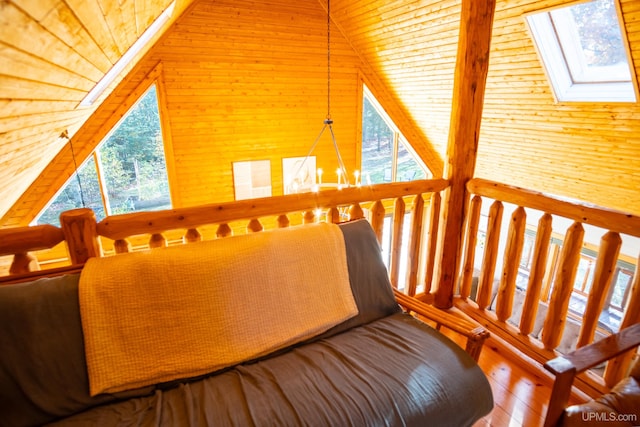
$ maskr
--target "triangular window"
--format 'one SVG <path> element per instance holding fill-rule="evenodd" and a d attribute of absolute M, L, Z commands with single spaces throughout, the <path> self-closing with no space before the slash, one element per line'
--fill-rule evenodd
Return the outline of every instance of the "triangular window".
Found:
<path fill-rule="evenodd" d="M 399 181 L 408 181 L 427 178 L 430 173 L 424 164 L 414 152 L 408 142 L 388 116 L 370 91 L 364 86 L 362 134 L 361 171 L 363 184 L 374 184 Z"/>
<path fill-rule="evenodd" d="M 36 219 L 34 223 L 59 225 L 59 216 L 62 211 L 85 206 L 93 209 L 99 221 L 108 215 L 148 210 L 170 209 L 171 204 L 156 90 L 153 84 L 103 141 L 79 169 L 77 174 L 72 175 L 60 191 Z"/>
<path fill-rule="evenodd" d="M 556 97 L 557 101 L 612 102 L 636 102 L 635 76 L 628 52 L 628 44 L 621 24 L 618 0 L 594 0 L 536 13 L 527 16 L 527 21 Z"/>

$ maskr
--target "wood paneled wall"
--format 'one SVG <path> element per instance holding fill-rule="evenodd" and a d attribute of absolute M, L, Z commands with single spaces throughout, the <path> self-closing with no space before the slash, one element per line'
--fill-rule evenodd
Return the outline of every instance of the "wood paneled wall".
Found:
<path fill-rule="evenodd" d="M 74 170 L 67 145 L 36 179 L 37 174 L 65 142 L 56 139 L 62 129 L 78 129 L 73 144 L 81 159 L 98 143 L 109 121 L 120 114 L 119 106 L 158 63 L 162 63 L 174 159 L 174 195 L 179 206 L 232 198 L 231 164 L 232 160 L 271 159 L 273 183 L 280 183 L 281 156 L 303 156 L 322 126 L 326 110 L 325 38 L 326 30 L 325 0 L 305 0 L 292 4 L 284 0 L 273 2 L 197 0 L 138 67 L 81 129 L 86 113 L 72 111 L 81 94 L 98 77 L 99 73 L 81 73 L 75 52 L 55 67 L 52 56 L 61 41 L 40 50 L 37 34 L 21 49 L 12 48 L 21 41 L 9 31 L 41 26 L 62 40 L 64 33 L 53 18 L 64 21 L 68 32 L 87 21 L 79 15 L 63 20 L 71 2 L 28 2 L 39 6 L 22 25 L 7 19 L 6 10 L 21 9 L 13 1 L 3 4 L 0 16 L 8 29 L 0 31 L 0 48 L 10 65 L 31 61 L 23 80 L 8 64 L 0 79 L 2 114 L 0 118 L 0 215 L 30 180 L 36 180 L 0 221 L 0 227 L 28 223 Z M 640 104 L 556 103 L 525 23 L 524 13 L 565 4 L 566 0 L 497 0 L 490 64 L 475 176 L 639 214 L 640 162 Z M 460 0 L 331 0 L 333 22 L 332 101 L 337 137 L 350 168 L 358 162 L 359 120 L 359 78 L 363 78 L 436 176 L 441 172 L 448 137 L 460 9 Z M 636 72 L 640 69 L 640 4 L 635 0 L 620 0 Z M 94 52 L 81 57 L 103 71 L 112 57 Z M 127 1 L 103 18 L 109 25 L 130 20 L 109 15 L 134 10 Z M 67 40 L 77 53 L 87 49 L 79 40 Z M 320 165 L 331 152 L 319 146 Z M 90 37 L 100 45 L 104 35 Z M 181 0 L 182 8 L 192 0 Z"/>
<path fill-rule="evenodd" d="M 41 0 L 35 1 L 7 0 L 0 3 L 0 133 L 0 218 L 4 215 L 61 149 L 67 141 L 59 137 L 65 129 L 72 136 L 97 107 L 78 108 L 78 104 L 120 57 L 171 2 L 171 0 L 71 0 L 67 1 Z M 179 15 L 186 5 L 184 0 L 178 0 L 174 14 Z M 23 214 L 31 202 L 23 202 L 14 208 Z"/>
<path fill-rule="evenodd" d="M 557 195 L 580 199 L 599 205 L 638 214 L 640 210 L 640 173 L 640 104 L 556 103 L 526 25 L 524 15 L 541 9 L 567 4 L 571 0 L 497 0 L 489 71 L 477 163 L 476 176 Z M 400 104 L 406 106 L 415 122 L 438 152 L 444 157 L 448 135 L 460 9 L 460 0 L 368 1 L 335 0 L 336 18 L 356 50 L 379 74 Z M 640 2 L 633 0 L 620 0 L 636 73 L 640 70 Z"/>
<path fill-rule="evenodd" d="M 635 214 L 640 213 L 640 121 L 640 103 L 556 103 L 552 92 L 523 18 L 522 14 L 565 3 L 561 1 L 531 1 L 500 1 L 494 31 L 490 70 L 488 80 L 476 176 L 577 199 Z M 636 74 L 640 71 L 640 2 L 632 0 L 620 0 Z"/>
<path fill-rule="evenodd" d="M 174 206 L 185 206 L 234 200 L 232 161 L 271 160 L 272 194 L 282 194 L 282 157 L 305 156 L 322 128 L 327 114 L 327 10 L 316 0 L 308 0 L 292 4 L 285 0 L 270 2 L 201 0 L 196 2 L 176 23 L 72 139 L 77 158 L 84 159 L 126 110 L 154 79 L 159 77 L 162 86 L 159 92 L 164 108 L 162 112 L 170 130 L 168 152 Z M 377 79 L 374 71 L 363 62 L 333 23 L 331 29 L 331 112 L 336 138 L 348 170 L 352 173 L 360 161 L 362 80 L 366 81 L 376 95 L 389 100 L 388 91 Z M 33 218 L 73 171 L 71 152 L 67 145 L 4 219 L 5 225 L 26 223 Z M 324 169 L 323 181 L 335 180 L 336 157 L 327 129 L 313 153 L 317 158 L 317 166 Z M 428 145 L 415 129 L 407 126 L 406 112 L 391 106 L 388 112 L 396 121 L 404 124 L 409 139 L 424 150 Z"/>

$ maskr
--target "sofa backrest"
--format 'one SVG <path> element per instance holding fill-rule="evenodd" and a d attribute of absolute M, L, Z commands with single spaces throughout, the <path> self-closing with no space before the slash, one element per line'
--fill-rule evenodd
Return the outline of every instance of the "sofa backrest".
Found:
<path fill-rule="evenodd" d="M 41 279 L 30 282 L 0 287 L 0 415 L 0 425 L 14 426 L 27 425 L 38 425 L 82 411 L 96 405 L 131 397 L 151 394 L 154 386 L 112 394 L 106 394 L 90 397 L 84 350 L 84 342 L 78 302 L 78 289 L 79 273 L 63 276 Z M 359 313 L 355 316 L 312 339 L 319 340 L 400 311 L 395 301 L 386 269 L 382 261 L 379 244 L 368 222 L 361 220 L 340 225 L 345 241 L 349 280 Z"/>

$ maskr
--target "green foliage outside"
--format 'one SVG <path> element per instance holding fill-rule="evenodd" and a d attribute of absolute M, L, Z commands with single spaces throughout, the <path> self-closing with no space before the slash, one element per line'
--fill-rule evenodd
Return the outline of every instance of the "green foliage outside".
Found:
<path fill-rule="evenodd" d="M 363 184 L 375 184 L 387 182 L 391 182 L 393 174 L 393 143 L 394 133 L 377 111 L 368 98 L 364 97 L 363 107 L 361 172 Z M 406 148 L 407 141 L 401 138 L 398 149 L 398 156 L 396 176 L 396 181 L 406 181 L 426 178 L 426 173 Z"/>
<path fill-rule="evenodd" d="M 599 66 L 605 66 L 626 63 L 626 53 L 624 48 L 615 5 L 613 0 L 600 0 L 574 5 L 571 9 L 579 34 L 582 46 L 588 65 Z"/>
<path fill-rule="evenodd" d="M 143 210 L 152 210 L 170 208 L 170 201 L 167 174 L 155 86 L 152 86 L 100 146 L 97 152 L 107 189 L 107 198 L 112 214 L 117 214 Z M 37 220 L 38 224 L 46 223 L 59 225 L 59 215 L 63 211 L 83 206 L 83 197 L 85 206 L 93 209 L 99 221 L 107 215 L 102 202 L 99 183 L 94 161 L 91 156 L 79 170 L 79 175 L 82 192 L 76 175 L 72 176 L 63 189 Z"/>

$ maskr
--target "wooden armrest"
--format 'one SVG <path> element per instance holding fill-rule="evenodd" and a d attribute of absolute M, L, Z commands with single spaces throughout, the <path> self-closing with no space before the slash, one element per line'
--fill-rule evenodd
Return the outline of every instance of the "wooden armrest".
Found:
<path fill-rule="evenodd" d="M 578 374 L 640 345 L 640 323 L 633 325 L 594 343 L 587 345 L 565 355 L 557 357 L 544 364 L 544 368 L 555 375 L 555 379 L 545 420 L 545 427 L 555 426 L 560 419 L 569 399 L 574 378 Z"/>
<path fill-rule="evenodd" d="M 477 362 L 484 343 L 490 334 L 484 327 L 445 311 L 434 307 L 406 294 L 394 289 L 394 293 L 398 304 L 407 310 L 415 313 L 435 322 L 438 326 L 442 325 L 466 337 L 467 339 L 465 351 Z"/>

